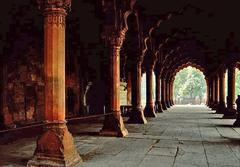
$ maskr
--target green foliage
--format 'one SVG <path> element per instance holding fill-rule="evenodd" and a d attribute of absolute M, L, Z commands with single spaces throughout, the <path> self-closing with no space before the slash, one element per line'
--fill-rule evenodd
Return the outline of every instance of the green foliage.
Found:
<path fill-rule="evenodd" d="M 176 76 L 174 82 L 174 95 L 175 99 L 194 99 L 198 98 L 201 100 L 203 99 L 206 94 L 206 81 L 205 81 L 203 73 L 196 69 L 192 67 L 187 67 L 179 72 Z"/>
<path fill-rule="evenodd" d="M 236 98 L 239 94 L 240 96 L 240 73 L 239 69 L 236 69 L 236 95 L 235 93 L 236 97 L 235 95 Z"/>

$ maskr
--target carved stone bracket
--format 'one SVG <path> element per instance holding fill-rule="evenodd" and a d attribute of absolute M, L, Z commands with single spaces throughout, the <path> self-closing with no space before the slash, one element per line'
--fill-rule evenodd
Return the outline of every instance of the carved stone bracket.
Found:
<path fill-rule="evenodd" d="M 119 50 L 122 46 L 125 38 L 125 31 L 123 30 L 119 32 L 114 32 L 110 35 L 106 35 L 106 40 L 109 45 L 115 48 L 119 48 Z"/>
<path fill-rule="evenodd" d="M 59 8 L 66 9 L 64 10 L 69 11 L 71 7 L 71 4 L 72 0 L 37 0 L 38 5 L 39 9 L 44 11 L 50 9 Z"/>

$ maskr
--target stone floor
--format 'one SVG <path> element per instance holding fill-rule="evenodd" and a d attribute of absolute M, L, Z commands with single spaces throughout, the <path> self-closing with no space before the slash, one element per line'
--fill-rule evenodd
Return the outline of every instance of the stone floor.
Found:
<path fill-rule="evenodd" d="M 221 119 L 221 115 L 213 114 L 214 112 L 203 106 L 176 106 L 162 114 L 158 114 L 158 118 L 148 119 L 148 124 L 144 125 L 139 125 L 125 124 L 129 131 L 129 135 L 127 138 L 101 137 L 96 135 L 102 125 L 96 121 L 90 125 L 85 123 L 78 125 L 69 125 L 71 130 L 74 135 L 76 146 L 84 161 L 84 162 L 78 166 L 85 167 L 196 167 L 240 167 L 240 128 L 232 128 L 234 120 L 228 119 Z M 6 144 L 0 144 L 0 167 L 19 167 L 24 166 L 33 153 L 35 146 L 35 138 L 25 138 Z"/>

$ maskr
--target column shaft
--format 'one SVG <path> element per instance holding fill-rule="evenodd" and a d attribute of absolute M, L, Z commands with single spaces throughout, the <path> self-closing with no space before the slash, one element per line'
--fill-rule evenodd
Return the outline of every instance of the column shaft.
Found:
<path fill-rule="evenodd" d="M 165 86 L 166 84 L 165 90 L 166 94 L 165 92 L 165 101 L 167 108 L 170 108 L 169 97 L 170 96 L 169 91 L 169 81 L 167 80 L 165 80 Z"/>
<path fill-rule="evenodd" d="M 47 124 L 44 129 L 44 132 L 38 140 L 37 143 L 37 147 L 35 151 L 33 159 L 28 162 L 28 167 L 45 166 L 53 167 L 60 166 L 64 166 L 68 167 L 77 165 L 81 160 L 81 159 L 75 148 L 72 135 L 70 134 L 66 125 L 65 116 L 65 26 L 66 8 L 70 8 L 71 1 L 60 0 L 62 3 L 56 3 L 56 1 L 50 1 L 40 0 L 38 2 L 43 11 L 44 17 L 44 62 L 45 84 L 45 119 Z"/>
<path fill-rule="evenodd" d="M 211 97 L 212 100 L 211 107 L 213 109 L 215 109 L 214 105 L 215 103 L 215 81 L 216 80 L 212 79 L 211 87 L 212 89 L 211 93 L 212 97 L 211 95 L 212 99 Z"/>
<path fill-rule="evenodd" d="M 223 71 L 221 71 L 219 75 L 219 103 L 217 109 L 217 113 L 224 113 L 226 109 L 225 102 L 225 76 Z"/>
<path fill-rule="evenodd" d="M 219 78 L 217 75 L 215 78 L 215 105 L 214 103 L 215 110 L 217 108 L 219 101 Z"/>
<path fill-rule="evenodd" d="M 129 123 L 146 124 L 147 122 L 147 121 L 144 115 L 141 104 L 141 63 L 142 65 L 141 61 L 137 61 L 132 67 L 132 78 L 131 76 L 132 82 L 132 109 L 129 120 L 128 121 Z"/>
<path fill-rule="evenodd" d="M 124 36 L 125 35 L 116 33 L 116 34 L 110 37 L 108 43 L 109 41 L 110 56 L 109 54 L 110 62 L 110 77 L 109 75 L 110 80 L 109 89 L 109 105 L 108 112 L 112 112 L 112 115 L 105 116 L 104 125 L 100 133 L 101 135 L 110 136 L 115 136 L 122 137 L 127 136 L 128 132 L 124 125 L 123 119 L 121 115 L 120 104 L 120 51 L 124 37 Z"/>
<path fill-rule="evenodd" d="M 155 79 L 156 77 L 156 103 L 155 101 L 157 111 L 158 113 L 162 113 L 163 112 L 162 108 L 161 99 L 161 93 L 160 95 L 161 91 L 161 79 L 159 74 L 157 72 Z"/>
<path fill-rule="evenodd" d="M 155 117 L 157 116 L 155 112 L 153 98 L 153 91 L 152 93 L 153 88 L 152 84 L 153 80 L 153 67 L 151 68 L 149 68 L 146 73 L 146 87 L 147 85 L 146 92 L 147 100 L 146 105 L 144 111 L 145 118 L 146 117 Z"/>
<path fill-rule="evenodd" d="M 131 93 L 132 89 L 131 76 L 131 72 L 128 73 L 127 87 L 127 105 L 131 105 Z"/>
<path fill-rule="evenodd" d="M 228 68 L 228 88 L 227 105 L 227 110 L 224 114 L 223 118 L 235 118 L 236 116 L 236 111 L 234 107 L 235 101 L 235 67 L 233 66 Z"/>
<path fill-rule="evenodd" d="M 165 103 L 166 91 L 166 83 L 164 78 L 161 78 L 161 102 L 163 110 L 167 110 L 166 101 Z"/>

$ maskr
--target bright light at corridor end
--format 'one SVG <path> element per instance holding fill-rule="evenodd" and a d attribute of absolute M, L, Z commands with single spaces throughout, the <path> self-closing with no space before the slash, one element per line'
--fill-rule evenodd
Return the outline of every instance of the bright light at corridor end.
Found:
<path fill-rule="evenodd" d="M 174 84 L 174 100 L 175 104 L 180 105 L 200 105 L 205 104 L 206 100 L 206 87 L 207 89 L 205 77 L 203 73 L 199 70 L 193 67 L 189 66 L 190 67 L 185 68 L 177 73 L 175 77 Z"/>

